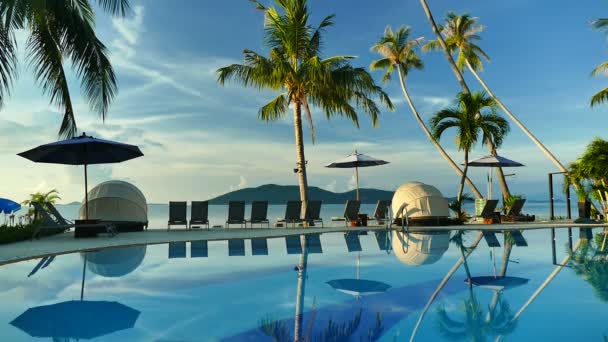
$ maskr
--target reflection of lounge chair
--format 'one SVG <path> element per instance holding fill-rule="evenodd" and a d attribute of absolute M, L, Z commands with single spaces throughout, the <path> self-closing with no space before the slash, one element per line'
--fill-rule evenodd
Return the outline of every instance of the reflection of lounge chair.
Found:
<path fill-rule="evenodd" d="M 252 255 L 268 255 L 268 246 L 267 239 L 263 238 L 255 238 L 251 239 L 251 245 Z"/>
<path fill-rule="evenodd" d="M 245 213 L 245 201 L 230 201 L 228 211 L 228 218 L 226 222 L 226 228 L 229 228 L 230 224 L 240 224 L 242 228 L 246 226 Z"/>
<path fill-rule="evenodd" d="M 301 254 L 302 252 L 300 237 L 300 236 L 295 235 L 297 236 L 289 236 L 285 237 L 286 244 L 287 254 Z"/>
<path fill-rule="evenodd" d="M 32 239 L 39 238 L 43 230 L 50 233 L 60 233 L 77 226 L 80 228 L 88 228 L 92 229 L 99 228 L 105 228 L 106 231 L 111 237 L 115 235 L 115 229 L 113 224 L 108 222 L 91 224 L 77 224 L 62 217 L 60 213 L 49 203 L 45 203 L 44 207 L 42 203 L 36 202 L 32 202 L 31 205 L 35 208 L 36 216 L 40 218 L 40 222 L 36 227 L 32 236 Z M 48 208 L 53 208 L 54 215 L 50 213 Z"/>
<path fill-rule="evenodd" d="M 516 246 L 521 247 L 527 247 L 528 245 L 527 241 L 525 239 L 522 234 L 519 230 L 514 230 L 510 231 L 511 235 L 513 238 Z"/>
<path fill-rule="evenodd" d="M 499 241 L 494 232 L 486 231 L 482 231 L 484 239 L 485 239 L 489 247 L 499 247 L 501 246 Z"/>
<path fill-rule="evenodd" d="M 362 251 L 361 243 L 359 238 L 359 234 L 358 234 L 354 232 L 348 232 L 343 234 L 346 242 L 348 252 L 358 252 Z"/>
<path fill-rule="evenodd" d="M 270 227 L 269 221 L 267 217 L 268 205 L 268 201 L 253 201 L 251 207 L 251 217 L 248 222 L 251 224 L 251 228 L 253 228 L 253 224 L 261 224 L 259 225 L 265 224 Z"/>
<path fill-rule="evenodd" d="M 368 220 L 374 220 L 378 222 L 378 224 L 382 224 L 382 222 L 388 220 L 388 216 L 387 216 L 389 208 L 391 201 L 387 200 L 379 200 L 377 203 L 373 216 L 368 218 Z"/>
<path fill-rule="evenodd" d="M 332 218 L 332 221 L 345 221 L 347 225 L 349 222 L 358 221 L 358 217 L 360 206 L 360 201 L 354 200 L 348 200 L 346 203 L 343 217 L 337 218 L 336 217 Z"/>
<path fill-rule="evenodd" d="M 229 252 L 229 256 L 245 256 L 245 241 L 242 239 L 229 239 L 228 242 Z"/>
<path fill-rule="evenodd" d="M 302 223 L 301 215 L 301 211 L 302 201 L 288 201 L 286 207 L 285 215 L 284 219 L 278 222 L 285 222 L 286 226 L 291 223 L 294 228 L 296 224 Z"/>
<path fill-rule="evenodd" d="M 206 257 L 208 257 L 208 242 L 206 241 L 192 241 L 191 244 L 191 258 Z"/>
<path fill-rule="evenodd" d="M 305 221 L 312 225 L 319 222 L 321 223 L 321 227 L 324 227 L 322 218 L 320 216 L 322 201 L 318 201 L 314 200 L 316 201 L 308 201 L 304 217 L 305 217 Z"/>
<path fill-rule="evenodd" d="M 186 242 L 172 242 L 168 244 L 168 257 L 169 259 L 178 258 L 185 258 L 186 256 Z"/>
<path fill-rule="evenodd" d="M 183 201 L 178 202 L 172 201 L 169 204 L 169 215 L 168 226 L 167 230 L 171 230 L 170 229 L 172 225 L 183 225 L 188 227 L 187 214 L 187 202 Z"/>
<path fill-rule="evenodd" d="M 209 230 L 208 209 L 208 201 L 193 201 L 191 205 L 191 215 L 189 223 L 189 228 L 192 229 L 194 225 L 206 225 Z"/>
<path fill-rule="evenodd" d="M 380 250 L 387 251 L 389 250 L 389 245 L 390 243 L 388 233 L 385 231 L 377 231 L 375 232 L 374 232 L 376 240 L 378 244 Z"/>

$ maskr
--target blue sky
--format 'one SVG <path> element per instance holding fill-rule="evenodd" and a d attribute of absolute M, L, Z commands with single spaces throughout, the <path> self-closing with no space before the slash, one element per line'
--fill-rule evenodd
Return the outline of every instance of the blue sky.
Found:
<path fill-rule="evenodd" d="M 127 180 L 141 188 L 151 202 L 206 199 L 233 189 L 270 183 L 297 184 L 297 179 L 291 170 L 295 164 L 292 118 L 270 124 L 257 121 L 257 109 L 273 97 L 272 92 L 260 92 L 233 84 L 223 87 L 217 86 L 215 71 L 218 67 L 241 61 L 244 47 L 264 53 L 262 14 L 247 1 L 181 1 L 177 7 L 174 1 L 133 0 L 133 12 L 127 18 L 117 19 L 100 12 L 97 19 L 98 34 L 108 47 L 119 79 L 120 90 L 104 125 L 88 108 L 80 94 L 78 81 L 72 77 L 72 90 L 79 128 L 90 134 L 140 145 L 146 156 L 123 164 L 91 167 L 91 185 L 109 179 Z M 496 2 L 477 1 L 429 1 L 438 21 L 450 10 L 480 17 L 485 28 L 481 45 L 492 59 L 482 74 L 485 80 L 521 120 L 565 163 L 574 160 L 594 136 L 605 136 L 606 108 L 589 109 L 589 97 L 608 83 L 606 78 L 590 79 L 590 71 L 608 56 L 605 34 L 590 29 L 589 22 L 608 10 L 608 4 L 592 2 L 581 6 L 566 1 L 534 2 L 519 0 Z M 458 178 L 430 144 L 411 115 L 397 84 L 393 82 L 384 86 L 397 106 L 396 112 L 383 112 L 379 127 L 374 129 L 364 117 L 358 131 L 346 120 L 325 121 L 323 113 L 316 111 L 317 144 L 313 146 L 307 134 L 306 154 L 309 164 L 309 184 L 336 191 L 344 191 L 353 188 L 352 171 L 326 169 L 322 166 L 355 150 L 392 162 L 386 166 L 362 170 L 361 185 L 392 190 L 407 181 L 417 180 L 436 185 L 448 196 L 457 191 Z M 35 84 L 25 62 L 11 97 L 0 111 L 0 158 L 3 180 L 1 196 L 22 200 L 31 192 L 58 188 L 66 202 L 82 199 L 82 168 L 35 164 L 17 157 L 16 153 L 55 139 L 61 116 Z M 336 13 L 336 25 L 325 34 L 325 55 L 345 54 L 358 56 L 353 65 L 366 66 L 377 57 L 368 49 L 382 34 L 385 26 L 412 25 L 414 35 L 433 39 L 432 33 L 418 1 L 331 1 L 311 0 L 312 22 L 317 24 L 324 15 Z M 411 74 L 409 82 L 410 91 L 424 119 L 448 104 L 460 88 L 442 54 L 435 52 L 422 55 L 426 68 Z M 548 159 L 514 126 L 500 153 L 525 164 L 510 181 L 512 192 L 545 199 L 547 172 L 558 171 Z M 450 136 L 441 141 L 455 160 L 463 159 Z M 484 189 L 484 170 L 471 170 L 479 189 Z M 468 73 L 467 80 L 471 88 L 480 88 Z M 472 157 L 485 155 L 484 149 L 478 147 Z M 19 40 L 24 47 L 26 32 L 19 32 Z"/>

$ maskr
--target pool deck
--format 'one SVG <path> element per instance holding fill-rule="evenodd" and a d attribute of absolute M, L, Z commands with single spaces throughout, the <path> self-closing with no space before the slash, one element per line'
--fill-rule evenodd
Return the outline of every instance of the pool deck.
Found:
<path fill-rule="evenodd" d="M 352 227 L 342 227 L 308 228 L 279 228 L 229 229 L 221 228 L 185 230 L 176 229 L 169 231 L 165 229 L 152 229 L 142 232 L 121 233 L 111 238 L 104 235 L 94 238 L 75 239 L 72 232 L 47 237 L 32 241 L 24 241 L 0 246 L 0 265 L 8 264 L 26 260 L 39 258 L 50 255 L 58 255 L 79 252 L 95 251 L 100 249 L 155 244 L 165 244 L 171 242 L 240 239 L 263 238 L 276 238 L 295 235 L 343 232 L 348 231 L 382 231 L 388 229 L 384 226 Z M 506 230 L 560 228 L 593 228 L 608 227 L 607 223 L 587 224 L 574 223 L 569 221 L 499 224 L 484 225 L 480 224 L 468 224 L 460 226 L 409 226 L 409 232 L 465 230 L 480 230 L 498 232 Z M 391 230 L 401 230 L 400 226 L 393 225 Z"/>

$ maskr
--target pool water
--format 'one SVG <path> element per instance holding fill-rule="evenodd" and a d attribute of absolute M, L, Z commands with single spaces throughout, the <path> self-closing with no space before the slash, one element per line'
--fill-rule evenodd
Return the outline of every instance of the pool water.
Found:
<path fill-rule="evenodd" d="M 140 246 L 64 255 L 0 266 L 0 335 L 4 341 L 56 340 L 135 341 L 292 341 L 297 330 L 303 341 L 408 341 L 431 294 L 460 257 L 461 249 L 442 234 L 389 234 L 389 242 L 371 232 L 360 236 L 329 233 L 308 238 L 303 253 L 289 254 L 285 238 L 267 239 L 267 248 L 251 248 L 251 240 L 245 240 L 243 251 L 239 241 L 217 241 Z M 605 256 L 594 252 L 596 242 L 578 243 L 578 229 L 573 229 L 573 244 L 581 246 L 568 264 L 515 319 L 516 314 L 554 270 L 550 230 L 524 231 L 529 247 L 513 247 L 506 275 L 523 279 L 521 283 L 499 289 L 467 285 L 464 266 L 458 269 L 426 311 L 414 338 L 419 341 L 460 340 L 491 341 L 566 340 L 603 341 L 608 335 L 608 263 Z M 491 248 L 482 240 L 466 261 L 472 277 L 489 276 L 491 280 L 502 268 L 503 248 Z M 567 230 L 558 230 L 556 236 L 556 261 L 560 262 L 569 255 Z M 479 232 L 469 232 L 464 235 L 464 246 L 470 245 Z M 296 319 L 297 308 L 304 312 L 301 321 Z M 503 245 L 503 235 L 497 236 Z"/>

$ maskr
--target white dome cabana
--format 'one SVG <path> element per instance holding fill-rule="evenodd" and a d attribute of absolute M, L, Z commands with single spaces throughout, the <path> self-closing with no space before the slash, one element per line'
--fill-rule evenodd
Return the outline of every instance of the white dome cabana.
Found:
<path fill-rule="evenodd" d="M 143 193 L 135 186 L 127 182 L 114 180 L 101 183 L 90 190 L 88 194 L 88 214 L 89 219 L 98 219 L 102 221 L 106 221 L 115 222 L 119 231 L 125 231 L 142 230 L 148 223 L 148 208 L 146 199 Z M 85 217 L 85 207 L 84 203 L 80 206 L 79 215 L 81 219 Z"/>
<path fill-rule="evenodd" d="M 438 261 L 449 248 L 450 238 L 450 232 L 409 233 L 393 231 L 392 236 L 392 248 L 395 255 L 399 261 L 409 266 L 416 266 L 432 264 Z"/>
<path fill-rule="evenodd" d="M 402 213 L 407 215 L 411 224 L 426 225 L 449 224 L 450 213 L 447 201 L 439 190 L 433 186 L 419 182 L 409 182 L 399 187 L 394 194 L 391 205 L 393 217 L 401 217 L 400 209 L 404 206 L 406 210 Z"/>

